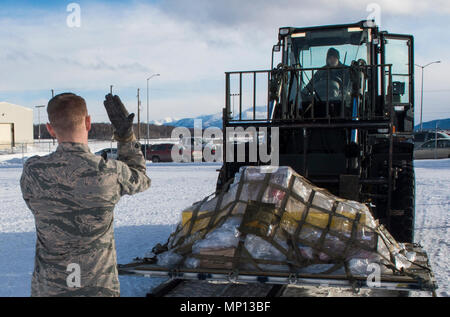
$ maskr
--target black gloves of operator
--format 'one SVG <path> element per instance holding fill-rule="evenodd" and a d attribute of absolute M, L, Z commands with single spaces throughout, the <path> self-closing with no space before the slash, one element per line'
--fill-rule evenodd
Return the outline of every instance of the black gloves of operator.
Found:
<path fill-rule="evenodd" d="M 122 142 L 130 142 L 135 140 L 135 136 L 133 130 L 133 125 L 134 113 L 129 114 L 127 110 L 123 104 L 118 96 L 113 96 L 112 94 L 108 94 L 105 98 L 104 104 L 109 118 L 115 130 L 114 135 L 115 140 Z"/>

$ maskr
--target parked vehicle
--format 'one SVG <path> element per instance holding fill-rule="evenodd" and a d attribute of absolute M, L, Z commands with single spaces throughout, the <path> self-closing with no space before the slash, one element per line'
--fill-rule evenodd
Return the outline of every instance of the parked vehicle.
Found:
<path fill-rule="evenodd" d="M 414 159 L 435 159 L 450 158 L 450 138 L 442 138 L 435 140 L 431 140 L 424 143 L 419 147 L 414 150 Z"/>
<path fill-rule="evenodd" d="M 147 151 L 147 160 L 151 160 L 153 163 L 164 162 L 173 162 L 172 155 L 172 149 L 175 144 L 165 143 L 161 144 L 155 144 L 148 148 Z M 179 152 L 180 155 L 183 155 L 183 151 L 184 151 L 182 147 L 180 147 Z"/>
<path fill-rule="evenodd" d="M 204 161 L 205 161 L 204 153 L 207 153 L 204 151 L 210 151 L 210 155 L 215 155 L 219 148 L 217 145 L 212 142 L 208 142 L 205 140 L 201 138 L 196 138 L 192 137 L 190 138 L 185 138 L 181 140 L 181 144 L 186 148 L 190 148 L 191 156 L 190 160 L 193 161 L 200 158 Z M 200 152 L 200 148 L 201 146 L 201 150 Z"/>
<path fill-rule="evenodd" d="M 449 139 L 450 141 L 450 136 L 447 134 L 443 132 L 427 131 L 422 131 L 420 132 L 415 132 L 414 135 L 414 146 L 415 148 L 419 148 L 422 144 L 431 140 L 438 139 Z"/>
<path fill-rule="evenodd" d="M 96 152 L 95 151 L 95 155 L 99 155 L 106 159 L 117 159 L 118 157 L 117 148 L 107 148 Z"/>

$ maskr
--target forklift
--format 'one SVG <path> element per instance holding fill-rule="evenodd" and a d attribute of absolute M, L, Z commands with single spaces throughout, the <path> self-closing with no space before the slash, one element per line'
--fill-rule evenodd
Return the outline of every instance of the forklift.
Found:
<path fill-rule="evenodd" d="M 239 127 L 257 129 L 258 146 L 264 140 L 270 148 L 273 128 L 278 128 L 279 156 L 279 166 L 289 166 L 313 183 L 340 197 L 361 202 L 369 205 L 374 215 L 391 233 L 397 241 L 412 243 L 414 239 L 415 181 L 413 162 L 414 88 L 414 55 L 413 36 L 380 31 L 374 21 L 369 20 L 351 24 L 298 28 L 285 26 L 279 29 L 278 42 L 272 49 L 272 65 L 270 70 L 226 72 L 226 97 L 223 112 L 223 132 Z M 220 171 L 217 183 L 217 192 L 244 166 L 271 164 L 258 158 L 252 160 L 248 154 L 243 162 L 226 156 L 227 150 L 237 152 L 238 142 L 230 142 L 229 137 L 224 137 L 223 148 L 223 166 Z M 268 93 L 264 107 L 257 103 L 261 98 L 260 87 Z M 234 107 L 232 99 L 239 96 L 238 106 Z M 280 62 L 275 66 L 276 56 Z"/>
<path fill-rule="evenodd" d="M 220 195 L 229 189 L 237 172 L 248 166 L 289 166 L 312 183 L 339 197 L 360 202 L 369 206 L 374 216 L 398 242 L 404 243 L 406 250 L 417 255 L 412 269 L 381 276 L 379 290 L 396 291 L 401 296 L 415 290 L 435 293 L 437 285 L 426 253 L 420 245 L 414 243 L 415 183 L 413 160 L 414 86 L 414 61 L 413 36 L 381 32 L 373 20 L 349 24 L 299 28 L 285 26 L 279 29 L 277 44 L 272 47 L 272 67 L 268 70 L 225 72 L 226 97 L 223 112 L 223 163 L 218 177 L 215 196 Z M 167 251 L 167 246 L 156 245 L 153 250 L 154 258 L 137 258 L 133 263 L 118 266 L 120 274 L 168 278 L 148 296 L 191 296 L 194 289 L 197 296 L 203 292 L 212 296 L 235 295 L 243 289 L 261 297 L 282 296 L 291 284 L 300 285 L 363 288 L 373 288 L 365 275 L 350 281 L 346 275 L 326 274 L 301 274 L 289 272 L 253 271 L 233 271 L 229 269 L 186 268 L 182 265 L 172 268 L 158 265 L 155 255 Z M 220 290 L 208 282 L 221 282 Z M 267 149 L 271 149 L 278 155 L 267 155 Z"/>

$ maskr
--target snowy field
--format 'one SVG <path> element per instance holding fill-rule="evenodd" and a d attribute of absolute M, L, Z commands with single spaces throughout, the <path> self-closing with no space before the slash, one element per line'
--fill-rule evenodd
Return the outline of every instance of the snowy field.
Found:
<path fill-rule="evenodd" d="M 147 171 L 152 180 L 152 187 L 146 192 L 130 197 L 123 197 L 115 209 L 115 233 L 118 259 L 118 263 L 128 263 L 138 256 L 142 256 L 158 242 L 164 243 L 177 224 L 180 211 L 194 202 L 200 200 L 214 191 L 219 164 L 147 164 Z M 34 220 L 21 197 L 19 181 L 22 170 L 22 161 L 33 154 L 29 152 L 22 159 L 22 154 L 0 155 L 0 296 L 29 296 L 31 276 L 33 271 L 35 239 Z M 450 186 L 450 159 L 433 161 L 416 161 L 416 242 L 421 243 L 428 252 L 439 287 L 437 292 L 439 296 L 449 296 L 449 279 L 450 271 L 449 250 L 450 236 L 449 232 Z M 120 276 L 121 296 L 144 296 L 153 287 L 162 282 L 160 279 Z M 95 152 L 105 144 L 90 147 Z"/>

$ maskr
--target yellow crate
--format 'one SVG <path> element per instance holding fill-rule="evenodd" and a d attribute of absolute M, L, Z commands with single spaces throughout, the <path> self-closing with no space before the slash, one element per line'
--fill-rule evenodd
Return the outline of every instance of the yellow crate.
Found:
<path fill-rule="evenodd" d="M 206 228 L 210 220 L 210 218 L 209 217 L 201 219 L 197 219 L 194 223 L 191 233 L 194 233 L 203 229 Z M 189 228 L 190 224 L 190 219 L 192 218 L 193 212 L 192 210 L 186 210 L 182 212 L 182 225 L 186 231 Z M 199 212 L 198 213 L 198 217 L 199 216 L 209 212 L 206 211 L 201 211 Z"/>
<path fill-rule="evenodd" d="M 347 212 L 338 213 L 350 219 L 342 218 L 344 217 L 334 216 L 331 221 L 330 229 L 338 232 L 347 233 L 351 233 L 353 222 L 352 220 L 357 216 L 353 213 Z M 309 212 L 306 218 L 306 223 L 313 225 L 318 228 L 325 229 L 328 224 L 330 215 L 326 213 L 312 208 Z M 291 228 L 297 228 L 297 222 L 301 220 L 303 216 L 303 212 L 294 212 L 286 212 L 284 213 L 281 221 L 282 225 L 285 225 Z M 362 213 L 359 223 L 364 223 L 365 219 L 365 215 Z"/>

